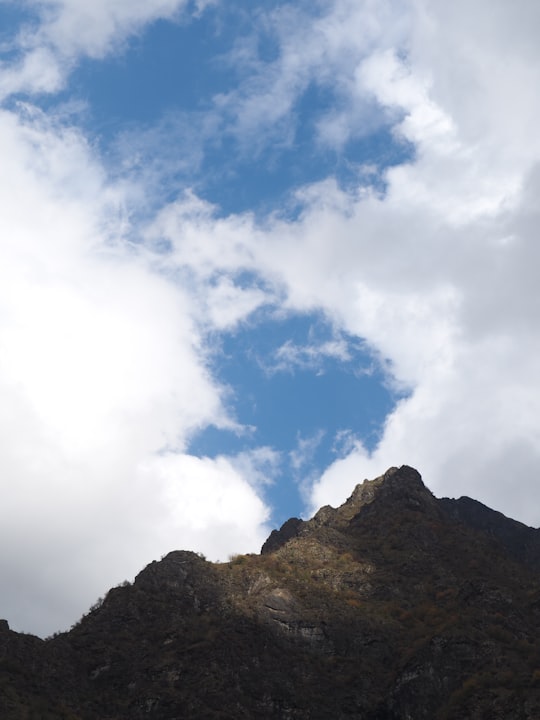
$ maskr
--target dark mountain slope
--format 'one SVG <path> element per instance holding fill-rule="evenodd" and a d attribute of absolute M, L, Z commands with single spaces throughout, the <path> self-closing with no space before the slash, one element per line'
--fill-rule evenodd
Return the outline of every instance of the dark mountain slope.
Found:
<path fill-rule="evenodd" d="M 538 574 L 537 532 L 483 507 L 471 509 L 470 500 L 438 500 L 425 488 L 417 471 L 405 466 L 357 486 L 348 501 L 338 509 L 323 507 L 310 521 L 290 520 L 265 543 L 261 555 L 239 556 L 227 564 L 211 564 L 191 552 L 174 552 L 144 569 L 132 584 L 116 588 L 71 631 L 46 641 L 0 629 L 0 718 L 65 718 L 69 720 L 116 720 L 200 718 L 255 718 L 399 720 L 481 720 L 530 720 L 540 718 L 540 652 L 537 641 L 540 624 L 540 586 Z"/>
<path fill-rule="evenodd" d="M 540 571 L 540 530 L 531 528 L 521 523 L 506 517 L 502 513 L 492 510 L 481 503 L 468 497 L 462 497 L 456 500 L 444 498 L 439 501 L 440 506 L 449 517 L 498 540 L 512 557 L 516 560 Z"/>

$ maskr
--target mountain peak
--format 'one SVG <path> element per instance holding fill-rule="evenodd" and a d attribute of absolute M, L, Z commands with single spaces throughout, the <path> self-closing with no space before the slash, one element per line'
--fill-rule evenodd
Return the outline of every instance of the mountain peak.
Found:
<path fill-rule="evenodd" d="M 358 512 L 362 507 L 371 503 L 380 496 L 386 499 L 392 498 L 398 501 L 403 501 L 416 506 L 422 497 L 427 496 L 433 497 L 423 482 L 420 473 L 411 467 L 405 465 L 398 468 L 392 467 L 379 477 L 372 480 L 365 480 L 360 484 L 356 485 L 351 495 L 343 505 L 338 509 L 338 513 L 345 515 Z"/>
<path fill-rule="evenodd" d="M 353 522 L 359 522 L 361 516 L 375 512 L 387 513 L 396 508 L 436 512 L 436 499 L 423 483 L 420 473 L 410 466 L 404 465 L 398 468 L 392 466 L 382 475 L 372 480 L 365 480 L 361 483 L 357 484 L 349 498 L 338 509 L 328 505 L 319 509 L 312 519 L 305 521 L 294 518 L 290 519 L 278 530 L 274 530 L 262 547 L 261 553 L 266 554 L 275 551 L 294 538 L 300 536 L 316 532 L 317 528 L 326 527 L 344 530 Z"/>

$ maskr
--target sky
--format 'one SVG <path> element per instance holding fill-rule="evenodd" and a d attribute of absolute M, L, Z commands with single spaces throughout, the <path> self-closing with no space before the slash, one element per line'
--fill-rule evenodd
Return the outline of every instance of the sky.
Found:
<path fill-rule="evenodd" d="M 270 531 L 292 516 L 308 517 L 321 505 L 344 503 L 356 484 L 401 464 L 414 465 L 437 497 L 468 495 L 530 526 L 540 526 L 540 319 L 539 247 L 540 118 L 540 5 L 534 0 L 453 0 L 264 0 L 0 0 L 0 613 L 14 629 L 44 636 L 70 627 L 109 587 L 133 578 L 144 565 L 174 549 L 191 549 L 219 562 L 238 552 L 258 552 Z"/>

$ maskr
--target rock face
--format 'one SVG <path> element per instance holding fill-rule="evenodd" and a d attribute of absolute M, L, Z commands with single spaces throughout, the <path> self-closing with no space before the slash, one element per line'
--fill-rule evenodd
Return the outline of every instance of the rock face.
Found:
<path fill-rule="evenodd" d="M 177 551 L 146 567 L 131 584 L 115 588 L 70 631 L 45 641 L 10 631 L 6 622 L 0 622 L 0 717 L 4 720 L 27 718 L 78 720 L 158 720 L 248 718 L 399 720 L 537 720 L 540 716 L 540 598 L 538 533 L 467 498 L 436 500 L 414 469 L 403 467 L 357 486 L 341 508 L 324 507 L 309 521 L 293 519 L 271 535 L 259 555 L 239 556 L 227 564 L 210 564 L 194 553 Z"/>

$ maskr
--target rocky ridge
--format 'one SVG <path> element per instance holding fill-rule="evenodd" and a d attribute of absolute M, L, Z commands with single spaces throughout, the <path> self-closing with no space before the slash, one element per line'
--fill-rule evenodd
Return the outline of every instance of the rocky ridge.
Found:
<path fill-rule="evenodd" d="M 228 563 L 212 564 L 192 552 L 175 551 L 146 567 L 131 584 L 115 588 L 70 631 L 44 641 L 10 631 L 6 622 L 0 622 L 0 717 L 78 720 L 117 720 L 201 718 L 256 718 L 396 720 L 532 720 L 540 717 L 540 650 L 537 641 L 540 626 L 539 533 L 469 499 L 436 499 L 413 468 L 392 468 L 380 478 L 357 485 L 349 499 L 340 508 L 323 507 L 310 521 L 292 519 L 271 534 L 259 555 L 239 555 Z"/>

